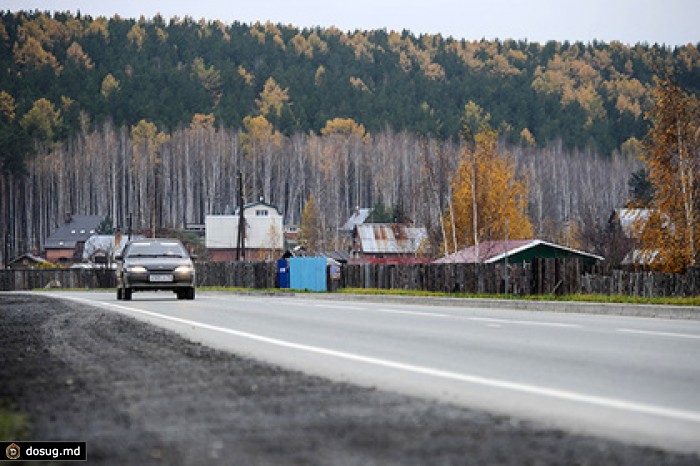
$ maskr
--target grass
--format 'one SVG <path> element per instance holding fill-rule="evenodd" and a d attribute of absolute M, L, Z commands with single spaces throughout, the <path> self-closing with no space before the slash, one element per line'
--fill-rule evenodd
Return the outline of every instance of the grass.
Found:
<path fill-rule="evenodd" d="M 7 440 L 18 440 L 26 437 L 29 433 L 29 424 L 26 415 L 14 413 L 4 409 L 0 408 L 0 439 Z"/>
<path fill-rule="evenodd" d="M 339 290 L 339 293 L 374 295 L 386 295 L 432 297 L 460 298 L 475 299 L 499 299 L 545 301 L 581 302 L 602 303 L 637 304 L 664 305 L 700 306 L 700 296 L 690 297 L 662 297 L 648 298 L 635 296 L 579 294 L 567 295 L 536 295 L 522 296 L 508 295 L 451 293 L 410 290 L 396 290 L 348 288 Z"/>

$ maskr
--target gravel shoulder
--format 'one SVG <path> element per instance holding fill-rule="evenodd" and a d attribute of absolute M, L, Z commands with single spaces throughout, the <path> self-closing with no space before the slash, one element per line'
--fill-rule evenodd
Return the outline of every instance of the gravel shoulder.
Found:
<path fill-rule="evenodd" d="M 60 440 L 87 441 L 88 464 L 122 465 L 267 464 L 357 465 L 466 464 L 557 464 L 624 465 L 700 464 L 700 458 L 561 432 L 500 416 L 308 376 L 201 346 L 162 329 L 115 313 L 40 296 L 0 293 L 0 404 L 29 415 L 31 438 L 7 440 Z"/>

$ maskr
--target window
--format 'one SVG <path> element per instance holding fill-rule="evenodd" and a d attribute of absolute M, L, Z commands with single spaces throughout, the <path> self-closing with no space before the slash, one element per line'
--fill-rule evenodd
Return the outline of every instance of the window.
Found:
<path fill-rule="evenodd" d="M 268 211 L 266 210 L 256 210 L 256 216 L 261 217 L 268 216 Z"/>

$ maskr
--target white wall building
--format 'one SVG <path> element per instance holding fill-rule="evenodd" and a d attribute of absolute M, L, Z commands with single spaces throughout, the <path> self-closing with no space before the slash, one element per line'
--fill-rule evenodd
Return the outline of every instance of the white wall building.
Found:
<path fill-rule="evenodd" d="M 261 201 L 244 205 L 245 229 L 245 260 L 258 260 L 273 259 L 280 256 L 284 246 L 284 239 L 283 216 L 275 206 Z M 240 218 L 238 211 L 233 215 L 207 215 L 205 219 L 206 232 L 205 237 L 205 244 L 211 259 L 215 261 L 235 260 L 236 256 L 236 249 L 238 241 L 238 227 Z"/>

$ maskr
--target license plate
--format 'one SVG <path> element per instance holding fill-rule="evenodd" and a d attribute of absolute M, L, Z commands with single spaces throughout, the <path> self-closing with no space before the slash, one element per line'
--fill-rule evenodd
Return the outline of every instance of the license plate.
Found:
<path fill-rule="evenodd" d="M 172 282 L 173 280 L 173 275 L 171 274 L 153 274 L 149 276 L 149 281 L 152 282 Z"/>

